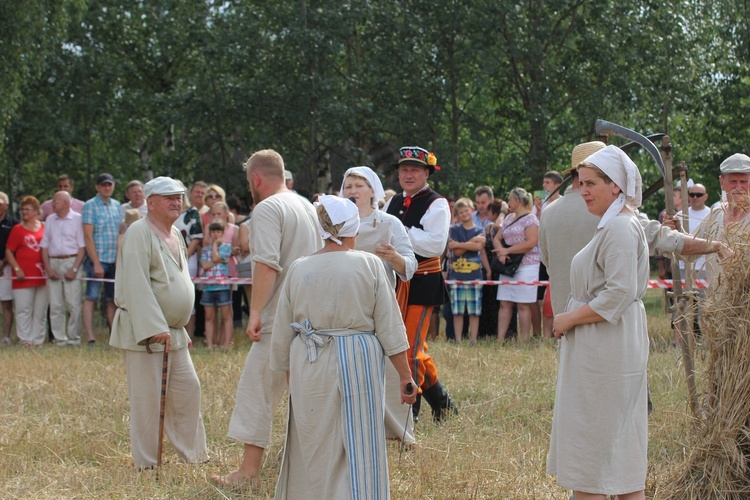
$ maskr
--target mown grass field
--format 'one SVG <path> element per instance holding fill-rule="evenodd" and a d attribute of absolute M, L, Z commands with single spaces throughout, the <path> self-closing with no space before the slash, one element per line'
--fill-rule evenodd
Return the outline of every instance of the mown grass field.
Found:
<path fill-rule="evenodd" d="M 236 347 L 231 351 L 192 349 L 193 359 L 202 384 L 203 412 L 213 464 L 195 466 L 181 464 L 165 439 L 165 464 L 157 481 L 154 472 L 136 472 L 129 451 L 128 406 L 125 375 L 119 351 L 107 347 L 103 329 L 96 348 L 80 347 L 25 349 L 14 346 L 0 350 L 0 498 L 241 498 L 272 498 L 280 464 L 286 411 L 284 405 L 278 409 L 259 490 L 229 490 L 216 488 L 206 479 L 210 473 L 231 471 L 239 463 L 242 447 L 225 436 L 234 404 L 235 390 L 249 344 L 242 331 L 235 334 Z M 477 346 L 457 345 L 440 340 L 429 344 L 444 383 L 460 407 L 460 416 L 438 427 L 429 421 L 426 404 L 417 431 L 418 447 L 399 458 L 398 444 L 388 442 L 392 498 L 461 499 L 471 498 L 568 499 L 570 494 L 558 487 L 545 468 L 553 405 L 557 347 L 553 342 L 536 339 L 528 344 L 481 342 Z M 659 498 L 659 489 L 683 456 L 685 431 L 690 424 L 680 351 L 671 346 L 671 330 L 661 305 L 661 291 L 650 290 L 646 302 L 650 320 L 651 352 L 649 364 L 650 389 L 655 408 L 650 418 L 649 465 L 647 496 Z M 695 363 L 702 365 L 698 351 Z"/>

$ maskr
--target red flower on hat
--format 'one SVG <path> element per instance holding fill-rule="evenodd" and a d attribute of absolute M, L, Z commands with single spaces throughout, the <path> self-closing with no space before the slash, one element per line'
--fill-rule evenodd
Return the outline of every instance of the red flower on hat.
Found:
<path fill-rule="evenodd" d="M 418 155 L 420 160 L 424 160 L 425 158 L 424 151 L 418 151 Z"/>
<path fill-rule="evenodd" d="M 411 150 L 407 150 L 404 152 L 404 156 L 408 158 L 411 158 L 412 156 L 413 155 Z"/>

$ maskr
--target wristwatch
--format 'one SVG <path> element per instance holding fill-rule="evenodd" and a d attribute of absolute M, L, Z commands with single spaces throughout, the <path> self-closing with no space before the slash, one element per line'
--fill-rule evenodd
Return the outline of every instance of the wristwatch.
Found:
<path fill-rule="evenodd" d="M 75 274 L 76 273 L 78 272 L 78 268 L 74 267 L 73 266 L 72 270 Z"/>
<path fill-rule="evenodd" d="M 15 272 L 16 272 L 20 271 L 20 267 L 18 266 L 16 266 L 13 268 Z"/>

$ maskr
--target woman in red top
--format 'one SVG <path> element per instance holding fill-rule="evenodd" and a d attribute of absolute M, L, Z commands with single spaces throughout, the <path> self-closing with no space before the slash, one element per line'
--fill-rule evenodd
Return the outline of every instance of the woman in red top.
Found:
<path fill-rule="evenodd" d="M 40 206 L 39 200 L 32 196 L 25 196 L 20 203 L 21 223 L 14 226 L 10 233 L 6 247 L 6 260 L 13 270 L 14 280 L 12 284 L 15 307 L 15 315 L 16 329 L 19 340 L 26 347 L 34 346 L 39 347 L 44 343 L 46 331 L 46 310 L 49 303 L 40 245 L 44 232 L 44 224 L 38 219 Z"/>

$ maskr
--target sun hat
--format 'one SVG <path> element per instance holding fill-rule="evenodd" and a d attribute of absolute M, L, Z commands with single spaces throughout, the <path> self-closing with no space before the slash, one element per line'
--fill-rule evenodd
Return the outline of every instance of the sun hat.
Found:
<path fill-rule="evenodd" d="M 129 209 L 125 211 L 124 224 L 129 227 L 133 223 L 141 219 L 140 212 L 136 209 Z"/>
<path fill-rule="evenodd" d="M 571 167 L 560 173 L 564 176 L 568 175 L 571 171 L 576 170 L 579 164 L 584 161 L 587 157 L 600 150 L 606 147 L 606 144 L 600 141 L 592 141 L 590 142 L 582 143 L 573 148 L 571 156 Z"/>

